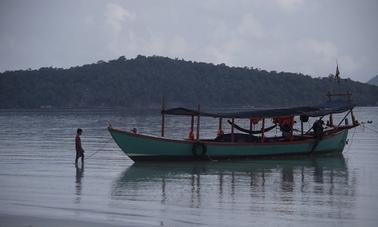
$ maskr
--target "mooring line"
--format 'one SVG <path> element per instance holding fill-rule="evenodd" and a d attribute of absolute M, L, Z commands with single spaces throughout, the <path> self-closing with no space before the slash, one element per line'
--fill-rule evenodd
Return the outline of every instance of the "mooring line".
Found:
<path fill-rule="evenodd" d="M 111 138 L 105 142 L 103 146 L 96 151 L 92 153 L 92 154 L 85 158 L 85 160 L 86 160 L 90 158 L 96 154 L 97 153 L 103 150 L 108 143 L 113 139 Z"/>
<path fill-rule="evenodd" d="M 352 145 L 353 139 L 356 132 L 356 128 L 354 128 L 353 133 L 350 139 L 350 144 L 348 141 L 348 147 L 346 151 L 343 153 L 348 153 L 349 152 Z"/>

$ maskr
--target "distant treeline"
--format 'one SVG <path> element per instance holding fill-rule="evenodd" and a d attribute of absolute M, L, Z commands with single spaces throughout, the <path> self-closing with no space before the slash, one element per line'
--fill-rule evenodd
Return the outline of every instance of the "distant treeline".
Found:
<path fill-rule="evenodd" d="M 42 68 L 35 70 L 8 71 L 0 74 L 0 108 L 80 107 L 156 107 L 160 105 L 163 95 L 169 104 L 192 106 L 198 103 L 205 106 L 211 107 L 272 106 L 288 106 L 317 104 L 324 99 L 327 92 L 342 91 L 349 91 L 353 93 L 353 99 L 357 105 L 378 105 L 378 87 L 346 79 L 342 79 L 339 84 L 332 76 L 321 78 L 314 78 L 301 74 L 282 72 L 269 71 L 245 67 L 229 67 L 223 64 L 218 65 L 181 60 L 155 56 L 151 57 L 139 56 L 134 59 L 127 59 L 122 56 L 116 60 L 112 60 L 108 62 L 100 61 L 94 64 L 80 66 L 67 69 L 53 68 Z"/>

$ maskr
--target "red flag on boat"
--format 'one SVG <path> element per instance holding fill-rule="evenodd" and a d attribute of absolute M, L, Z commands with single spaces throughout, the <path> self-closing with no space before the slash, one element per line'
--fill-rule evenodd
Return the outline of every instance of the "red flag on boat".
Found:
<path fill-rule="evenodd" d="M 338 67 L 338 63 L 337 65 L 335 77 L 338 83 L 340 83 L 340 75 L 339 77 L 340 72 Z"/>

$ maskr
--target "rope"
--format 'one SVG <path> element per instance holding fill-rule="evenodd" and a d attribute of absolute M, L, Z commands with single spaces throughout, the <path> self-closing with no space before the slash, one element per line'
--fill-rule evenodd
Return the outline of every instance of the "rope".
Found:
<path fill-rule="evenodd" d="M 96 154 L 97 153 L 101 151 L 102 151 L 102 150 L 112 139 L 111 137 L 109 140 L 105 142 L 103 146 L 96 151 L 92 153 L 92 154 L 85 158 L 85 160 L 89 159 L 90 158 Z"/>
<path fill-rule="evenodd" d="M 356 128 L 354 128 L 353 133 L 350 139 L 350 143 L 347 145 L 349 145 L 347 149 L 344 153 L 348 153 L 352 145 L 353 139 L 356 132 Z"/>

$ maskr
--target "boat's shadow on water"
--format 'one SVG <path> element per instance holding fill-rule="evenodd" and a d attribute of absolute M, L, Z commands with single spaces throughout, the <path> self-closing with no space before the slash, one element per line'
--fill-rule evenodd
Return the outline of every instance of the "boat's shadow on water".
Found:
<path fill-rule="evenodd" d="M 180 200 L 180 193 L 184 198 L 187 194 L 191 194 L 191 200 L 193 203 L 193 198 L 197 198 L 197 207 L 201 202 L 201 197 L 205 197 L 217 195 L 218 198 L 230 196 L 235 197 L 246 192 L 251 196 L 264 194 L 264 196 L 272 192 L 291 194 L 300 193 L 320 193 L 332 195 L 337 194 L 349 195 L 354 193 L 354 188 L 351 184 L 346 161 L 342 155 L 335 155 L 312 158 L 308 157 L 287 159 L 254 160 L 244 161 L 200 162 L 178 163 L 167 162 L 145 163 L 135 163 L 124 171 L 113 184 L 112 193 L 112 198 L 117 199 L 150 199 L 154 200 L 156 196 L 162 198 L 161 201 L 165 202 L 167 197 L 175 197 Z M 239 195 L 236 191 L 240 191 Z"/>

